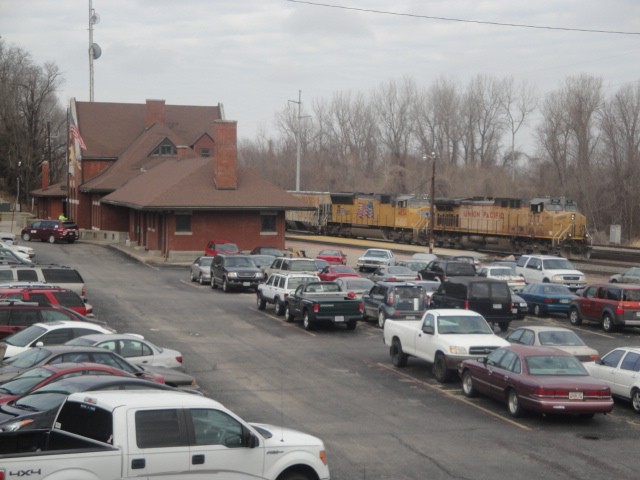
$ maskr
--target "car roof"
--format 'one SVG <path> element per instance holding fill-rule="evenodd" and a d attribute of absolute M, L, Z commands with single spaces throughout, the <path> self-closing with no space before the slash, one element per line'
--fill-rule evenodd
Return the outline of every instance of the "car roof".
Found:
<path fill-rule="evenodd" d="M 48 351 L 53 354 L 69 352 L 100 352 L 102 353 L 107 352 L 117 354 L 115 353 L 100 347 L 89 346 L 85 346 L 67 345 L 61 344 L 63 345 L 50 345 L 39 347 L 32 347 L 31 350 L 35 349 L 39 349 Z"/>
<path fill-rule="evenodd" d="M 81 385 L 81 389 L 85 391 L 110 386 L 128 384 L 134 384 L 148 387 L 150 389 L 168 390 L 175 391 L 172 387 L 166 385 L 143 379 L 129 375 L 96 375 L 91 374 L 87 375 L 79 375 L 58 380 L 55 382 L 48 384 L 48 389 L 54 389 L 57 385 L 62 391 L 67 387 Z M 122 403 L 122 391 L 114 391 L 112 392 L 120 395 L 120 403 Z M 72 389 L 77 390 L 77 387 Z"/>
<path fill-rule="evenodd" d="M 502 347 L 503 348 L 525 356 L 555 355 L 558 356 L 572 356 L 574 355 L 565 351 L 554 347 L 536 346 L 525 345 L 517 344 L 511 344 L 513 345 Z"/>
<path fill-rule="evenodd" d="M 172 407 L 176 407 L 176 395 L 184 395 L 190 407 L 225 408 L 218 402 L 205 396 L 193 395 L 187 392 L 171 389 L 171 392 L 160 389 L 151 391 L 131 391 L 127 392 L 126 403 L 128 407 L 136 408 L 137 407 L 147 408 Z M 116 391 L 96 391 L 89 395 L 85 392 L 78 392 L 70 395 L 68 399 L 70 401 L 83 402 L 88 401 L 92 404 L 107 410 L 111 411 L 123 405 L 122 392 Z"/>
<path fill-rule="evenodd" d="M 68 371 L 82 370 L 89 368 L 95 368 L 109 370 L 118 370 L 118 369 L 109 365 L 102 364 L 93 362 L 64 362 L 60 363 L 39 365 L 31 368 L 22 372 L 23 373 L 33 369 L 45 369 L 57 373 Z"/>
<path fill-rule="evenodd" d="M 89 334 L 78 337 L 75 339 L 80 338 L 90 340 L 98 342 L 101 341 L 115 340 L 122 339 L 129 339 L 142 341 L 146 339 L 141 335 L 133 333 L 96 333 L 94 334 Z"/>
<path fill-rule="evenodd" d="M 522 326 L 518 327 L 513 331 L 517 330 L 526 329 L 531 330 L 535 332 L 548 331 L 560 331 L 567 332 L 565 331 L 574 332 L 571 329 L 563 327 L 550 326 L 532 325 L 528 325 L 526 326 Z"/>
<path fill-rule="evenodd" d="M 430 309 L 425 313 L 432 313 L 439 316 L 468 316 L 472 317 L 479 316 L 485 318 L 481 314 L 472 310 L 460 309 Z"/>
<path fill-rule="evenodd" d="M 38 326 L 47 330 L 52 330 L 60 328 L 70 327 L 81 328 L 106 328 L 101 325 L 93 322 L 86 322 L 78 320 L 54 320 L 56 321 L 44 322 L 40 322 L 32 324 L 32 326 Z"/>

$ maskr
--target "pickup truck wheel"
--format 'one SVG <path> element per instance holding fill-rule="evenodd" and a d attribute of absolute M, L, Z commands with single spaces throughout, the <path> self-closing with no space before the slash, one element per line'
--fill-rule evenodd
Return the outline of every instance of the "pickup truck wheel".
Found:
<path fill-rule="evenodd" d="M 356 326 L 357 326 L 357 322 L 355 321 L 349 321 L 346 325 L 347 330 L 355 330 Z"/>
<path fill-rule="evenodd" d="M 632 392 L 631 397 L 631 401 L 633 409 L 636 413 L 640 413 L 640 389 L 636 389 Z"/>
<path fill-rule="evenodd" d="M 446 359 L 443 353 L 439 352 L 441 353 L 437 353 L 432 367 L 432 372 L 436 380 L 441 383 L 445 383 L 450 380 L 451 374 L 446 364 Z"/>
<path fill-rule="evenodd" d="M 520 404 L 518 395 L 514 389 L 510 389 L 507 394 L 507 404 L 509 413 L 511 416 L 516 418 L 522 416 L 523 410 Z"/>
<path fill-rule="evenodd" d="M 257 299 L 257 306 L 258 310 L 264 310 L 266 306 L 266 301 L 259 292 L 256 297 Z"/>
<path fill-rule="evenodd" d="M 303 321 L 303 325 L 304 329 L 308 331 L 313 330 L 313 324 L 309 315 L 308 311 L 304 311 Z"/>
<path fill-rule="evenodd" d="M 392 342 L 390 349 L 390 357 L 391 355 L 393 365 L 400 368 L 406 366 L 408 361 L 408 356 L 403 352 L 400 340 L 396 338 Z"/>
<path fill-rule="evenodd" d="M 602 319 L 602 327 L 605 332 L 610 333 L 615 331 L 616 327 L 613 321 L 613 319 L 609 313 L 605 313 Z"/>
<path fill-rule="evenodd" d="M 534 305 L 534 315 L 538 317 L 542 317 L 543 315 L 541 306 L 539 304 L 535 304 L 537 305 Z"/>
<path fill-rule="evenodd" d="M 569 315 L 569 321 L 571 325 L 577 326 L 582 324 L 582 320 L 577 309 L 575 307 L 570 310 Z"/>
<path fill-rule="evenodd" d="M 285 310 L 285 314 L 284 312 L 285 320 L 288 322 L 293 322 L 295 318 L 291 311 L 290 306 L 287 304 L 286 303 Z"/>
<path fill-rule="evenodd" d="M 285 310 L 285 305 L 279 300 L 281 299 L 276 299 L 275 304 L 275 311 L 276 315 L 281 316 L 284 314 Z"/>
<path fill-rule="evenodd" d="M 385 316 L 384 311 L 381 310 L 378 315 L 378 327 L 380 328 L 384 328 L 385 318 Z"/>
<path fill-rule="evenodd" d="M 277 480 L 311 480 L 316 477 L 311 477 L 305 473 L 301 472 L 289 472 L 291 473 L 286 473 L 277 478 Z"/>
<path fill-rule="evenodd" d="M 473 385 L 473 382 L 471 374 L 468 370 L 465 370 L 462 376 L 462 389 L 465 396 L 470 397 L 475 397 L 477 394 L 476 390 Z"/>

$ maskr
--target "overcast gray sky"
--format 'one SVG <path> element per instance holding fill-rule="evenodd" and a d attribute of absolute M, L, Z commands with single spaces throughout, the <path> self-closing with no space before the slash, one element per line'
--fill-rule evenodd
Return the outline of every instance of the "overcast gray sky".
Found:
<path fill-rule="evenodd" d="M 283 0 L 93 0 L 93 7 L 101 19 L 94 27 L 94 40 L 102 49 L 102 57 L 94 62 L 95 101 L 141 103 L 148 99 L 164 99 L 169 104 L 202 105 L 224 104 L 227 118 L 237 120 L 240 138 L 253 138 L 259 130 L 273 131 L 273 116 L 301 94 L 308 113 L 314 99 L 329 99 L 336 91 L 369 92 L 388 80 L 410 77 L 419 85 L 428 86 L 440 75 L 465 83 L 478 74 L 527 80 L 542 94 L 558 88 L 567 76 L 584 73 L 602 77 L 608 94 L 624 84 L 640 80 L 640 0 L 393 0 L 327 0 L 323 2 L 295 2 Z M 28 51 L 36 63 L 56 62 L 66 80 L 59 95 L 65 104 L 71 96 L 83 101 L 89 101 L 88 25 L 89 0 L 0 0 L 0 34 L 5 42 Z M 559 29 L 515 27 L 473 22 L 487 22 L 563 28 Z M 580 32 L 568 29 L 616 31 L 630 34 Z"/>

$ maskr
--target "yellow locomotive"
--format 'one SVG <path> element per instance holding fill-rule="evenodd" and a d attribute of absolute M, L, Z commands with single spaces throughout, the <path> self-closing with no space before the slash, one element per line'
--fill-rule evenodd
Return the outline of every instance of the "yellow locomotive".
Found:
<path fill-rule="evenodd" d="M 436 198 L 433 207 L 435 221 L 433 225 L 433 241 L 436 246 L 452 248 L 479 249 L 520 254 L 533 252 L 559 254 L 569 257 L 588 257 L 591 249 L 591 239 L 588 233 L 586 217 L 578 212 L 576 203 L 564 198 L 539 198 L 528 200 L 505 198 L 474 197 L 454 199 Z M 287 212 L 287 228 L 337 236 L 373 238 L 409 243 L 428 245 L 430 237 L 429 224 L 431 208 L 428 197 L 416 195 L 401 195 L 313 192 L 291 192 L 315 208 L 309 211 Z"/>

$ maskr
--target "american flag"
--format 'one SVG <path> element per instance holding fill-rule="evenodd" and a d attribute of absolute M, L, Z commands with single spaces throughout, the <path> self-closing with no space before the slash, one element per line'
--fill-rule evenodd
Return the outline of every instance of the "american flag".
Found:
<path fill-rule="evenodd" d="M 74 121 L 73 116 L 69 112 L 68 118 L 69 126 L 69 130 L 71 135 L 74 140 L 78 141 L 79 145 L 82 150 L 87 150 L 87 148 Z"/>
<path fill-rule="evenodd" d="M 374 215 L 373 204 L 370 200 L 365 203 L 358 203 L 357 216 L 359 218 L 373 218 Z"/>

